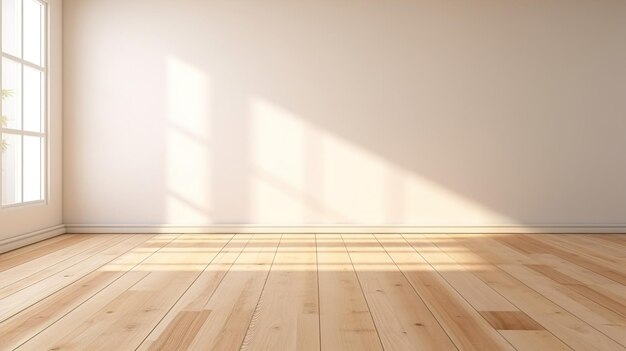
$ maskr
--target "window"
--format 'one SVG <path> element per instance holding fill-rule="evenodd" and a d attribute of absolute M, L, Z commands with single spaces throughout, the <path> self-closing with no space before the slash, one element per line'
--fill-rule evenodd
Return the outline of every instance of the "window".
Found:
<path fill-rule="evenodd" d="M 2 207 L 45 201 L 46 195 L 47 115 L 46 100 L 47 90 L 46 86 L 47 36 L 47 4 L 40 0 L 1 0 L 1 25 L 2 55 L 0 75 L 2 97 L 0 103 L 1 114 L 0 125 L 1 152 L 0 163 L 0 191 Z"/>

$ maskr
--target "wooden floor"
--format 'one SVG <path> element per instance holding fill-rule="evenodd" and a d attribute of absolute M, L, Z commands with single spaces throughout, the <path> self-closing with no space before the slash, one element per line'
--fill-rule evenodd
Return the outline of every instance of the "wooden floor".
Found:
<path fill-rule="evenodd" d="M 0 349 L 5 350 L 420 350 L 625 350 L 626 338 L 626 235 L 333 235 L 325 234 L 187 235 L 65 235 L 0 255 Z"/>

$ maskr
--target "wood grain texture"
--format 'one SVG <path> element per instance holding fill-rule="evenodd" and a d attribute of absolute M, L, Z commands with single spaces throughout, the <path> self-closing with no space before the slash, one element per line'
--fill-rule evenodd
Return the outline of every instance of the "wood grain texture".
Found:
<path fill-rule="evenodd" d="M 495 329 L 499 331 L 504 330 L 544 330 L 544 328 L 539 324 L 523 312 L 521 311 L 482 311 L 481 314 L 491 325 Z"/>
<path fill-rule="evenodd" d="M 524 266 L 514 258 L 507 262 L 505 258 L 496 265 L 490 264 L 489 259 L 490 255 L 483 256 L 482 252 L 496 250 L 498 246 L 493 243 L 497 240 L 503 240 L 499 235 L 494 241 L 491 237 L 461 237 L 455 234 L 453 243 L 467 249 L 462 251 L 453 250 L 448 248 L 444 250 L 451 258 L 460 263 L 464 263 L 467 256 L 474 256 L 473 261 L 482 261 L 479 269 L 475 269 L 474 274 L 511 302 L 520 310 L 524 312 L 573 349 L 592 350 L 624 350 L 623 346 L 598 330 L 584 320 L 577 317 L 573 313 L 509 274 L 500 267 L 506 263 L 509 267 Z M 507 234 L 506 241 L 517 240 L 521 241 L 536 240 Z M 437 239 L 431 239 L 436 243 Z M 466 268 L 471 269 L 471 265 Z M 453 236 L 447 235 L 448 238 Z"/>
<path fill-rule="evenodd" d="M 319 285 L 321 349 L 330 350 L 377 351 L 383 349 L 358 279 L 340 234 L 317 234 L 317 246 Z"/>
<path fill-rule="evenodd" d="M 80 349 L 84 344 L 88 350 L 134 349 L 138 347 L 146 336 L 159 322 L 227 243 L 233 235 L 199 235 L 195 237 L 191 235 L 181 235 L 161 250 L 138 265 L 136 269 L 148 270 L 149 274 L 123 293 L 115 297 L 103 308 L 90 316 L 88 320 L 61 339 L 55 346 L 60 349 Z M 197 241 L 197 237 L 204 239 Z"/>
<path fill-rule="evenodd" d="M 151 350 L 179 350 L 183 351 L 188 349 L 192 341 L 198 333 L 201 327 L 206 321 L 211 311 L 206 310 L 194 311 L 186 311 L 182 310 L 177 313 L 173 319 L 159 335 L 157 339 L 150 347 Z"/>
<path fill-rule="evenodd" d="M 240 255 L 252 235 L 238 235 L 232 239 L 221 251 L 209 266 L 204 270 L 196 281 L 183 295 L 176 304 L 152 331 L 137 350 L 154 350 L 187 349 L 197 334 L 198 330 L 208 318 L 210 311 L 204 308 L 221 282 Z M 182 331 L 181 327 L 190 321 L 191 330 Z M 174 347 L 173 343 L 181 346 Z"/>
<path fill-rule="evenodd" d="M 190 345 L 190 350 L 236 350 L 240 349 L 258 303 L 274 259 L 276 251 L 281 239 L 281 235 L 263 234 L 257 234 L 250 239 L 244 249 L 207 303 L 201 308 L 211 312 Z"/>
<path fill-rule="evenodd" d="M 551 333 L 544 330 L 537 331 L 533 330 L 504 330 L 499 332 L 519 351 L 537 351 L 541 350 L 558 351 L 569 351 L 573 350 L 565 344 Z"/>
<path fill-rule="evenodd" d="M 567 285 L 560 285 L 548 278 L 522 265 L 500 265 L 500 268 L 547 298 L 556 304 L 564 308 L 572 314 L 621 344 L 626 345 L 626 318 L 578 293 Z"/>
<path fill-rule="evenodd" d="M 76 235 L 60 236 L 0 255 L 0 350 L 378 350 L 626 350 L 626 293 L 625 280 L 626 235 L 546 235 L 308 234 Z"/>
<path fill-rule="evenodd" d="M 511 345 L 496 331 L 483 318 L 442 276 L 432 263 L 424 258 L 427 253 L 436 254 L 436 248 L 428 246 L 423 237 L 415 236 L 406 239 L 401 236 L 379 235 L 379 239 L 390 255 L 407 277 L 417 292 L 437 318 L 457 347 L 464 350 L 512 350 Z M 439 270 L 448 271 L 449 267 L 442 268 L 439 263 Z M 503 303 L 495 301 L 495 307 Z"/>
<path fill-rule="evenodd" d="M 130 236 L 118 235 L 111 238 L 104 236 L 98 240 L 91 240 L 84 243 L 91 245 L 86 245 L 81 248 L 86 250 L 82 251 L 77 250 L 80 254 L 72 255 L 68 255 L 68 258 L 47 267 L 43 267 L 39 270 L 28 276 L 23 276 L 18 280 L 13 283 L 4 286 L 0 288 L 0 299 L 4 298 L 38 282 L 65 270 L 66 269 L 82 262 L 111 246 L 129 239 Z M 19 271 L 20 266 L 13 269 Z"/>
<path fill-rule="evenodd" d="M 400 350 L 456 350 L 454 344 L 439 322 L 385 250 L 380 244 L 374 235 L 355 235 L 342 235 L 360 281 L 383 345 L 385 349 Z"/>
<path fill-rule="evenodd" d="M 112 296 L 129 288 L 137 280 L 137 275 L 132 273 L 132 269 L 163 247 L 177 236 L 166 234 L 155 236 L 135 247 L 127 247 L 127 252 L 70 285 L 66 288 L 50 296 L 36 304 L 24 310 L 12 318 L 0 324 L 0 331 L 6 331 L 3 346 L 12 349 L 28 341 L 30 345 L 24 349 L 32 349 L 37 348 L 31 344 L 40 341 L 44 348 L 46 343 L 60 336 L 63 331 L 82 321 L 92 311 L 99 310 Z"/>
<path fill-rule="evenodd" d="M 90 237 L 87 235 L 79 235 L 78 241 L 76 238 L 77 234 L 65 234 L 36 243 L 4 253 L 0 255 L 0 272 L 20 264 L 31 261 L 38 257 L 49 254 L 59 249 L 71 246 L 73 242 L 86 240 Z"/>
<path fill-rule="evenodd" d="M 282 238 L 274 259 L 270 273 L 250 324 L 241 350 L 320 350 L 318 290 L 317 273 L 316 243 L 314 234 L 285 234 Z"/>
<path fill-rule="evenodd" d="M 545 253 L 554 255 L 567 261 L 595 272 L 623 285 L 626 284 L 626 271 L 622 262 L 616 262 L 611 258 L 593 255 L 583 248 L 578 245 L 572 245 L 565 241 L 559 240 L 555 241 L 553 237 L 541 238 L 527 236 L 523 238 L 514 236 L 501 236 L 496 239 L 515 249 L 527 254 L 534 253 Z"/>

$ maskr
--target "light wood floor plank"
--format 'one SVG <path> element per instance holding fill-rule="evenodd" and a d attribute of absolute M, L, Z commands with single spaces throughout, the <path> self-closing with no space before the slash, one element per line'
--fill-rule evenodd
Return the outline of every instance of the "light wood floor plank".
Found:
<path fill-rule="evenodd" d="M 586 234 L 585 236 L 589 237 L 595 239 L 593 240 L 599 239 L 606 242 L 610 242 L 611 244 L 615 244 L 619 245 L 623 248 L 626 249 L 626 234 Z"/>
<path fill-rule="evenodd" d="M 58 249 L 67 247 L 77 234 L 64 234 L 29 245 L 6 252 L 0 254 L 0 272 L 25 262 L 27 262 L 43 255 L 48 254 Z M 89 237 L 85 235 L 78 235 L 83 237 L 83 240 Z"/>
<path fill-rule="evenodd" d="M 124 235 L 118 235 L 111 238 L 104 237 L 100 240 L 96 240 L 96 239 L 89 241 L 90 245 L 82 248 L 86 251 L 79 251 L 77 255 L 70 256 L 66 259 L 48 267 L 46 267 L 13 283 L 0 288 L 0 300 L 14 293 L 73 266 L 110 247 L 123 241 L 128 239 L 128 236 Z"/>
<path fill-rule="evenodd" d="M 94 235 L 85 239 L 80 237 L 74 237 L 74 242 L 69 246 L 54 251 L 42 256 L 0 272 L 0 283 L 3 288 L 15 283 L 32 275 L 37 274 L 49 268 L 52 269 L 56 265 L 62 262 L 80 254 L 85 251 L 98 246 L 120 235 L 118 234 L 107 234 L 103 235 Z"/>
<path fill-rule="evenodd" d="M 541 350 L 558 351 L 566 351 L 573 350 L 548 331 L 542 330 L 505 330 L 499 332 L 519 351 L 537 351 Z"/>
<path fill-rule="evenodd" d="M 568 286 L 559 284 L 525 265 L 499 265 L 500 268 L 540 294 L 566 310 L 573 315 L 584 321 L 596 329 L 623 346 L 626 345 L 626 318 L 579 294 L 574 289 L 570 289 Z"/>
<path fill-rule="evenodd" d="M 132 269 L 133 273 L 138 273 L 138 279 L 131 286 L 115 295 L 110 295 L 107 303 L 94 313 L 86 315 L 83 322 L 56 336 L 51 340 L 41 340 L 40 343 L 46 341 L 54 348 L 60 350 L 112 350 L 135 349 L 187 289 L 199 274 L 205 268 L 232 236 L 182 235 Z M 107 293 L 106 289 L 99 294 Z"/>
<path fill-rule="evenodd" d="M 469 252 L 458 252 L 453 250 L 441 249 L 462 266 L 466 256 L 473 256 L 477 255 L 484 260 L 480 268 L 474 267 L 474 273 L 481 279 L 506 298 L 518 308 L 543 326 L 571 348 L 581 350 L 623 350 L 623 347 L 572 314 L 521 282 L 488 261 L 485 257 L 481 257 L 476 252 L 480 251 L 479 247 L 485 247 L 484 243 L 492 239 L 487 237 L 478 239 L 470 238 L 461 238 L 457 236 L 454 241 L 459 245 L 468 247 Z M 511 261 L 511 265 L 519 262 Z M 472 265 L 467 268 L 472 270 Z"/>
<path fill-rule="evenodd" d="M 407 241 L 402 235 L 381 234 L 376 236 L 391 257 L 435 316 L 454 343 L 461 350 L 513 350 L 510 344 L 460 295 L 442 277 L 410 244 L 415 242 L 417 247 L 420 247 L 419 238 Z"/>
<path fill-rule="evenodd" d="M 342 235 L 348 251 L 360 281 L 383 345 L 385 349 L 394 350 L 457 350 L 450 338 L 398 268 L 373 235 L 355 235 Z"/>
<path fill-rule="evenodd" d="M 372 351 L 382 350 L 382 345 L 371 316 L 369 309 L 353 266 L 340 234 L 319 234 L 316 236 L 319 282 L 321 350 Z"/>
<path fill-rule="evenodd" d="M 128 244 L 125 242 L 134 238 L 129 235 L 125 240 L 105 249 L 82 261 L 80 265 L 74 265 L 62 271 L 14 293 L 0 300 L 0 321 L 3 321 L 33 304 L 62 289 L 121 255 L 128 250 Z"/>
<path fill-rule="evenodd" d="M 624 259 L 625 254 L 621 248 L 617 248 L 613 246 L 609 247 L 601 247 L 604 245 L 597 241 L 583 242 L 580 235 L 558 235 L 550 234 L 545 236 L 533 235 L 528 235 L 541 242 L 561 248 L 565 248 L 570 252 L 601 265 L 608 267 L 623 274 L 626 273 L 626 268 L 623 267 Z"/>
<path fill-rule="evenodd" d="M 189 347 L 199 330 L 198 329 L 207 318 L 210 312 L 204 308 L 221 282 L 240 255 L 252 235 L 237 235 L 229 242 L 175 305 L 153 330 L 137 350 L 185 350 Z"/>
<path fill-rule="evenodd" d="M 478 311 L 517 311 L 516 307 L 481 280 L 462 266 L 451 260 L 449 256 L 441 251 L 441 249 L 430 241 L 429 236 L 420 234 L 406 234 L 402 236 L 410 245 L 414 249 L 419 253 L 425 262 L 433 267 L 435 271 L 457 291 L 472 307 Z M 447 248 L 451 250 L 460 250 L 460 247 L 456 247 L 452 244 Z M 443 239 L 439 236 L 439 243 L 441 244 Z"/>
<path fill-rule="evenodd" d="M 560 284 L 566 285 L 575 290 L 582 295 L 626 317 L 626 286 L 620 284 L 601 275 L 555 256 L 547 254 L 535 254 L 531 256 L 540 264 L 536 265 L 529 265 L 530 268 L 536 270 L 554 280 Z"/>
<path fill-rule="evenodd" d="M 318 290 L 315 234 L 285 234 L 282 238 L 262 294 L 258 303 L 241 350 L 320 350 Z"/>
<path fill-rule="evenodd" d="M 0 351 L 7 350 L 220 350 L 522 350 L 626 350 L 626 264 L 626 235 L 450 234 L 315 234 L 198 234 L 176 235 L 129 234 L 63 235 L 0 255 Z"/>
<path fill-rule="evenodd" d="M 150 234 L 136 236 L 140 244 L 134 247 L 129 243 L 127 252 L 110 263 L 93 272 L 17 314 L 4 322 L 0 323 L 0 335 L 2 335 L 2 342 L 0 346 L 0 350 L 12 350 L 44 330 L 90 299 L 94 295 L 124 275 L 126 271 L 118 269 L 109 269 L 109 266 L 117 266 L 121 263 L 130 267 L 139 263 L 173 239 L 172 235 L 163 235 L 155 236 Z"/>
<path fill-rule="evenodd" d="M 209 312 L 208 316 L 197 330 L 197 334 L 191 343 L 189 350 L 213 350 L 220 351 L 239 350 L 242 344 L 264 286 L 279 244 L 281 235 L 265 234 L 256 234 L 247 244 L 243 251 L 222 281 L 207 304 L 201 309 Z"/>
<path fill-rule="evenodd" d="M 540 253 L 551 254 L 559 257 L 611 279 L 623 285 L 626 284 L 626 274 L 618 268 L 612 263 L 599 260 L 595 257 L 590 256 L 576 247 L 565 245 L 565 247 L 551 242 L 547 239 L 541 240 L 528 236 L 516 236 L 509 235 L 498 237 L 495 239 L 525 254 Z"/>
<path fill-rule="evenodd" d="M 591 237 L 587 235 L 575 234 L 559 234 L 561 235 L 553 234 L 549 234 L 548 237 L 556 241 L 564 240 L 575 245 L 579 248 L 584 250 L 588 250 L 588 253 L 599 258 L 608 258 L 614 261 L 621 262 L 626 261 L 626 246 L 613 243 Z M 537 234 L 532 237 L 539 237 Z"/>
<path fill-rule="evenodd" d="M 92 273 L 92 277 L 104 275 L 117 278 L 92 295 L 87 295 L 85 301 L 71 309 L 59 319 L 53 322 L 40 332 L 18 348 L 17 350 L 36 350 L 47 349 L 78 326 L 88 323 L 89 317 L 103 308 L 115 298 L 123 293 L 147 276 L 149 272 L 145 270 L 137 269 L 139 265 L 171 243 L 178 235 L 165 234 L 147 242 L 136 250 L 131 250 Z M 53 309 L 56 301 L 52 299 L 49 303 L 42 304 L 40 310 L 45 313 Z M 87 345 L 77 345 L 81 348 Z"/>

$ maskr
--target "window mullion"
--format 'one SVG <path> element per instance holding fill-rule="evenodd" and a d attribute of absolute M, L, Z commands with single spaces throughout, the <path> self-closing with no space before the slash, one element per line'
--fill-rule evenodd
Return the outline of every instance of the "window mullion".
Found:
<path fill-rule="evenodd" d="M 27 136 L 40 137 L 46 137 L 46 134 L 42 132 L 36 132 L 20 130 L 7 128 L 0 128 L 1 131 L 7 134 L 23 135 Z"/>
<path fill-rule="evenodd" d="M 2 57 L 9 59 L 16 62 L 17 63 L 27 66 L 45 73 L 47 69 L 43 66 L 38 65 L 15 56 L 5 52 L 2 52 Z"/>

